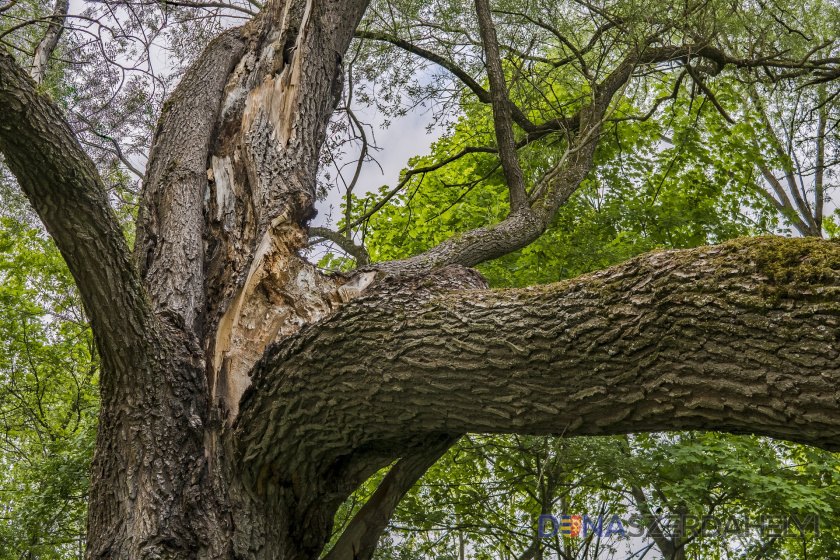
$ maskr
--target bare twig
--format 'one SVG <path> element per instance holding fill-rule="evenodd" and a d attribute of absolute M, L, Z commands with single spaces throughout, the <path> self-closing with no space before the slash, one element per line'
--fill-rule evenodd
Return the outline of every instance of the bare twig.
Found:
<path fill-rule="evenodd" d="M 369 210 L 350 224 L 347 224 L 338 231 L 341 233 L 364 222 L 379 210 L 408 184 L 412 177 L 419 174 L 425 174 L 439 169 L 471 153 L 497 153 L 496 148 L 482 147 L 468 147 L 463 149 L 456 154 L 437 163 L 431 165 L 413 169 L 406 172 L 401 181 Z"/>
<path fill-rule="evenodd" d="M 157 3 L 181 7 L 200 8 L 223 8 L 241 12 L 255 17 L 258 13 L 244 7 L 222 2 L 188 2 L 172 0 L 153 0 Z"/>
<path fill-rule="evenodd" d="M 77 118 L 87 125 L 87 130 L 99 138 L 109 141 L 112 145 L 114 149 L 107 149 L 116 155 L 120 162 L 122 162 L 130 172 L 137 176 L 139 179 L 143 179 L 144 174 L 138 169 L 125 157 L 119 144 L 115 139 L 107 135 L 102 134 L 97 131 L 95 125 L 82 115 L 79 112 L 75 113 Z"/>
<path fill-rule="evenodd" d="M 492 95 L 485 89 L 468 73 L 458 65 L 442 56 L 390 34 L 376 31 L 357 30 L 354 37 L 358 38 L 386 42 L 399 48 L 436 64 L 447 70 L 457 78 L 472 91 L 481 102 L 488 104 L 492 103 Z M 514 103 L 508 101 L 508 109 L 515 123 L 528 132 L 534 131 L 536 127 Z"/>

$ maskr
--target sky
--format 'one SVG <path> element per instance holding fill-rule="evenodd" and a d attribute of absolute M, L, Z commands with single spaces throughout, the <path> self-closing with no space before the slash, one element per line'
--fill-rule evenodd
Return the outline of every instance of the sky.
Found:
<path fill-rule="evenodd" d="M 381 149 L 373 154 L 379 164 L 372 162 L 366 163 L 362 168 L 354 193 L 361 197 L 369 192 L 378 190 L 382 185 L 394 186 L 398 183 L 401 170 L 406 167 L 409 159 L 414 156 L 428 154 L 431 148 L 431 144 L 439 138 L 444 131 L 438 126 L 428 133 L 427 128 L 433 121 L 431 112 L 428 108 L 417 107 L 401 117 L 393 118 L 388 128 L 381 128 L 385 118 L 374 110 L 354 107 L 354 111 L 362 122 L 372 125 L 376 143 Z M 318 202 L 315 206 L 319 213 L 310 225 L 318 227 L 331 226 L 334 230 L 343 197 L 343 190 L 332 189 L 326 199 Z M 351 151 L 342 163 L 353 162 L 358 156 L 358 151 Z M 348 166 L 344 173 L 349 181 L 353 173 L 352 166 Z M 328 225 L 328 220 L 332 205 L 332 223 Z"/>

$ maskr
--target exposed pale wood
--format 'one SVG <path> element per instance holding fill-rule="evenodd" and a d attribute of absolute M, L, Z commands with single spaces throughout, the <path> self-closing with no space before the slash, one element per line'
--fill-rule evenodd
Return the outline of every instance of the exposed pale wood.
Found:
<path fill-rule="evenodd" d="M 30 68 L 30 77 L 37 83 L 42 83 L 46 74 L 48 63 L 58 45 L 59 41 L 64 29 L 64 24 L 69 8 L 69 0 L 56 0 L 49 24 L 44 34 L 35 51 Z"/>

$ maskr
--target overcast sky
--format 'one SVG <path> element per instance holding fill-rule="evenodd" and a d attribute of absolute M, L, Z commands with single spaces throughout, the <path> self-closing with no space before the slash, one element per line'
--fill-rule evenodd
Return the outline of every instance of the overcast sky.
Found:
<path fill-rule="evenodd" d="M 372 125 L 377 147 L 382 149 L 373 154 L 380 166 L 373 162 L 366 163 L 363 167 L 354 194 L 362 198 L 366 193 L 377 190 L 383 185 L 394 186 L 398 183 L 400 171 L 407 166 L 407 162 L 412 156 L 429 154 L 432 143 L 439 138 L 442 133 L 441 128 L 434 128 L 432 133 L 427 133 L 426 128 L 432 121 L 432 114 L 427 108 L 419 107 L 400 118 L 394 118 L 388 128 L 380 128 L 385 118 L 373 109 L 358 109 L 354 107 L 357 116 L 365 123 Z M 332 222 L 329 226 L 334 229 L 340 213 L 340 206 L 344 194 L 343 190 L 332 189 L 326 199 L 315 205 L 319 215 L 312 222 L 312 226 L 325 226 L 332 206 Z M 349 183 L 353 173 L 353 166 L 348 166 L 345 170 L 345 177 Z M 358 156 L 358 151 L 351 151 L 345 161 L 353 162 Z"/>

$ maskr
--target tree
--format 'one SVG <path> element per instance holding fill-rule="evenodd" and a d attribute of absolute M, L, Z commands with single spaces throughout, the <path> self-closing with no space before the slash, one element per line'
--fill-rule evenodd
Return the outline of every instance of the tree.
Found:
<path fill-rule="evenodd" d="M 755 433 L 838 450 L 836 402 L 840 246 L 823 240 L 760 238 L 698 249 L 646 254 L 617 267 L 549 286 L 493 292 L 471 267 L 526 246 L 539 237 L 589 173 L 599 141 L 614 120 L 646 117 L 617 113 L 623 96 L 664 82 L 667 95 L 649 95 L 651 113 L 675 95 L 688 73 L 701 94 L 714 98 L 703 77 L 755 68 L 778 80 L 795 73 L 828 84 L 840 73 L 832 49 L 779 9 L 745 7 L 733 14 L 722 2 L 657 5 L 573 3 L 556 11 L 537 1 L 529 5 L 440 3 L 443 25 L 412 43 L 407 22 L 429 15 L 426 3 L 368 5 L 364 2 L 269 1 L 244 27 L 225 30 L 197 58 L 161 109 L 143 182 L 134 247 L 130 250 L 98 172 L 56 104 L 9 53 L 0 53 L 0 148 L 9 167 L 58 247 L 79 288 L 100 358 L 101 412 L 91 475 L 87 556 L 93 558 L 304 558 L 318 556 L 330 537 L 334 514 L 347 497 L 372 474 L 397 461 L 328 553 L 335 558 L 369 558 L 399 499 L 460 435 L 470 432 L 587 435 L 689 429 Z M 324 275 L 297 254 L 307 241 L 306 223 L 313 215 L 319 157 L 329 119 L 342 91 L 342 67 L 353 37 L 385 43 L 445 68 L 468 88 L 475 102 L 492 107 L 493 133 L 463 151 L 496 154 L 504 176 L 510 213 L 498 223 L 481 225 L 409 258 L 378 262 L 348 274 Z M 546 167 L 527 167 L 528 148 L 540 142 L 553 144 L 557 151 Z M 572 98 L 553 98 L 545 87 L 558 75 L 571 85 Z M 389 28 L 379 16 L 398 13 Z M 551 112 L 538 107 L 547 97 Z"/>

